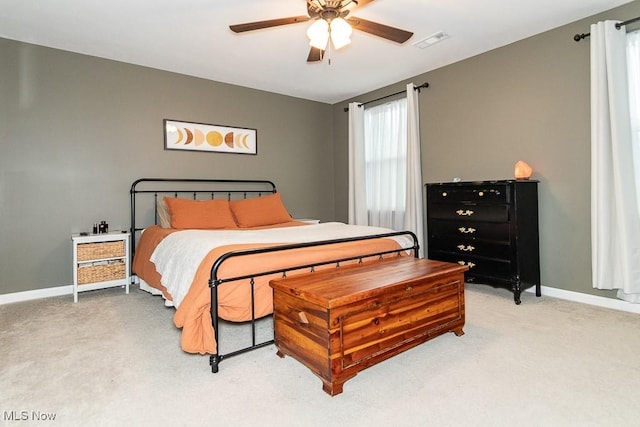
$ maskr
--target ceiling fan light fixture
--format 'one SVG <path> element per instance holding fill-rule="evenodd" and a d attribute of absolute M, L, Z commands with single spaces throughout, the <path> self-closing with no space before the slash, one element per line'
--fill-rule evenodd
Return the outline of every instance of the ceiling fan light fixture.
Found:
<path fill-rule="evenodd" d="M 329 37 L 329 25 L 327 21 L 323 19 L 318 19 L 309 27 L 307 31 L 307 35 L 310 40 L 310 44 L 311 46 L 321 50 L 325 50 Z"/>
<path fill-rule="evenodd" d="M 351 42 L 350 37 L 352 33 L 352 27 L 342 18 L 336 18 L 331 21 L 330 26 L 330 32 L 331 38 L 333 45 L 336 50 L 341 48 L 347 45 Z"/>
<path fill-rule="evenodd" d="M 363 6 L 369 4 L 375 0 L 305 0 L 307 13 L 304 15 L 250 22 L 228 26 L 235 33 L 239 33 L 305 22 L 309 22 L 307 34 L 311 48 L 307 57 L 307 62 L 317 62 L 322 61 L 326 50 L 339 49 L 351 43 L 350 37 L 353 30 L 357 30 L 400 44 L 404 43 L 412 37 L 413 33 L 408 31 L 360 18 L 355 17 L 350 15 L 351 10 L 359 10 Z"/>

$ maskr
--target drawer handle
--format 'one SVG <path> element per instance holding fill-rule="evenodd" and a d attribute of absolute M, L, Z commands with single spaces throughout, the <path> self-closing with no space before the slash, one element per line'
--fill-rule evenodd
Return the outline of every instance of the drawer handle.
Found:
<path fill-rule="evenodd" d="M 457 210 L 456 213 L 460 216 L 470 216 L 474 214 L 474 211 L 470 210 Z"/>
<path fill-rule="evenodd" d="M 476 266 L 476 264 L 472 262 L 458 261 L 459 266 L 460 265 L 467 266 L 471 269 Z"/>
<path fill-rule="evenodd" d="M 448 193 L 447 195 L 447 192 L 442 192 L 442 197 L 447 197 Z"/>
<path fill-rule="evenodd" d="M 461 244 L 457 246 L 458 249 L 466 252 L 470 252 L 476 249 L 474 248 L 476 247 L 471 246 L 473 245 L 468 245 L 466 246 L 462 244 Z"/>
<path fill-rule="evenodd" d="M 469 227 L 470 228 L 463 227 L 459 227 L 458 230 L 462 233 L 467 234 L 471 234 L 475 232 L 476 230 L 475 228 Z"/>
<path fill-rule="evenodd" d="M 412 290 L 412 286 L 407 286 L 405 290 L 407 291 L 411 291 Z"/>

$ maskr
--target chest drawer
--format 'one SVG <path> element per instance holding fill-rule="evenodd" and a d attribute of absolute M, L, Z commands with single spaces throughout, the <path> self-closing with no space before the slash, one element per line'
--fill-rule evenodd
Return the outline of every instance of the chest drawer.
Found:
<path fill-rule="evenodd" d="M 511 253 L 511 247 L 508 241 L 505 242 L 480 240 L 476 240 L 462 237 L 436 237 L 431 240 L 429 248 L 432 251 L 441 251 L 459 254 L 460 255 L 470 255 L 490 257 L 501 259 L 509 260 Z"/>
<path fill-rule="evenodd" d="M 433 252 L 438 259 L 444 260 L 461 265 L 467 266 L 469 269 L 465 275 L 466 281 L 473 281 L 477 278 L 488 278 L 500 280 L 506 282 L 513 280 L 512 263 L 507 259 L 497 259 L 466 255 L 460 255 L 444 252 Z"/>
<path fill-rule="evenodd" d="M 435 219 L 429 223 L 428 228 L 429 235 L 435 237 L 445 236 L 454 237 L 464 237 L 474 239 L 484 239 L 502 241 L 509 241 L 510 235 L 509 224 L 505 222 L 483 222 L 439 220 Z"/>
<path fill-rule="evenodd" d="M 439 185 L 428 187 L 428 198 L 435 203 L 501 203 L 506 204 L 510 203 L 509 190 L 509 186 L 502 184 L 485 184 L 481 185 L 473 185 L 469 186 L 455 185 Z"/>
<path fill-rule="evenodd" d="M 435 219 L 441 219 L 467 221 L 482 221 L 505 222 L 509 220 L 509 210 L 507 205 L 499 204 L 490 205 L 472 204 L 431 204 L 429 207 L 429 215 Z"/>

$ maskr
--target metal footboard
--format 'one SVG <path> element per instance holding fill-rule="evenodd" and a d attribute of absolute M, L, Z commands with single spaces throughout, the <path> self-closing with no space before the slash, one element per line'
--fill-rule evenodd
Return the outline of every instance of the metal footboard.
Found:
<path fill-rule="evenodd" d="M 257 342 L 256 333 L 255 298 L 254 290 L 255 278 L 275 274 L 282 274 L 284 278 L 288 272 L 306 270 L 313 272 L 316 267 L 335 264 L 339 268 L 341 263 L 357 260 L 361 263 L 363 259 L 378 257 L 382 258 L 386 255 L 395 254 L 399 256 L 404 252 L 412 252 L 414 257 L 419 258 L 419 244 L 416 235 L 409 231 L 402 231 L 375 235 L 283 245 L 229 252 L 219 257 L 214 263 L 211 268 L 209 283 L 211 294 L 211 316 L 217 353 L 210 355 L 210 363 L 213 374 L 218 372 L 220 362 L 224 359 L 263 347 L 274 343 L 274 339 Z M 266 253 L 280 252 L 284 253 L 288 251 L 305 248 L 326 246 L 335 244 L 384 238 L 392 238 L 398 236 L 410 236 L 413 243 L 409 246 L 402 247 L 391 250 L 360 254 L 348 257 L 334 259 L 326 261 L 308 263 L 246 275 L 223 278 L 219 277 L 219 270 L 226 260 L 234 258 Z M 218 288 L 226 283 L 240 280 L 249 280 L 251 288 L 251 345 L 224 354 L 220 353 L 220 343 L 218 305 Z"/>

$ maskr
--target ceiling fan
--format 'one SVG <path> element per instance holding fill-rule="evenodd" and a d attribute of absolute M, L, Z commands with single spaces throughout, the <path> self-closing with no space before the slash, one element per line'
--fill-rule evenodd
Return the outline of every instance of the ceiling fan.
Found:
<path fill-rule="evenodd" d="M 290 17 L 239 24 L 230 26 L 231 30 L 238 33 L 315 20 L 306 33 L 310 39 L 310 50 L 307 61 L 312 62 L 321 61 L 328 46 L 330 38 L 334 48 L 338 49 L 350 43 L 350 37 L 352 28 L 399 43 L 405 43 L 414 33 L 393 27 L 355 17 L 348 17 L 351 11 L 370 3 L 375 0 L 306 0 L 308 15 Z"/>

